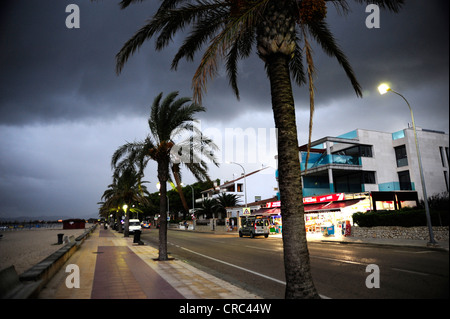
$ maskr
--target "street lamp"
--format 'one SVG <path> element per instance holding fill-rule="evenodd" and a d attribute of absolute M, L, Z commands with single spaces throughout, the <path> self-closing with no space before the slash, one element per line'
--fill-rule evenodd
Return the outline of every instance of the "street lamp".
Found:
<path fill-rule="evenodd" d="M 123 207 L 122 207 L 125 213 L 125 224 L 124 237 L 128 237 L 129 235 L 129 218 L 127 214 L 127 210 L 128 206 L 127 204 L 124 204 Z"/>
<path fill-rule="evenodd" d="M 181 186 L 189 186 L 191 188 L 192 192 L 192 207 L 193 205 L 192 212 L 193 227 L 194 231 L 196 227 L 195 210 L 195 205 L 194 192 L 194 188 L 190 185 L 185 185 L 182 183 L 181 182 Z"/>
<path fill-rule="evenodd" d="M 193 208 L 192 209 L 193 213 L 195 213 L 195 205 L 194 192 L 194 188 L 190 185 L 185 185 L 182 183 L 181 182 L 181 186 L 189 186 L 191 188 L 192 192 L 192 204 Z"/>
<path fill-rule="evenodd" d="M 230 164 L 235 164 L 241 167 L 243 171 L 244 177 L 244 194 L 245 204 L 245 208 L 247 208 L 247 195 L 246 178 L 246 173 L 244 168 L 241 164 L 234 162 L 226 162 Z M 238 229 L 240 226 L 240 219 L 238 215 L 237 217 Z"/>
<path fill-rule="evenodd" d="M 399 93 L 391 89 L 388 84 L 384 83 L 378 86 L 378 89 L 381 95 L 382 95 L 388 92 L 392 92 L 402 97 L 408 106 L 411 114 L 412 123 L 414 135 L 416 150 L 418 159 L 421 182 L 424 200 L 425 209 L 430 240 L 429 245 L 435 245 L 436 243 L 433 232 L 432 227 L 427 194 L 422 165 L 420 151 L 417 136 L 416 128 L 414 118 L 413 111 L 409 103 L 405 97 Z"/>

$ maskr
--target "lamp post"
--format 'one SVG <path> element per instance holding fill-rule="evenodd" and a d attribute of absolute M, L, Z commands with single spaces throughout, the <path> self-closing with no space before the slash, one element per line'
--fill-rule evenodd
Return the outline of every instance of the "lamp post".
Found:
<path fill-rule="evenodd" d="M 243 171 L 244 177 L 244 192 L 245 208 L 247 208 L 247 195 L 246 178 L 246 173 L 244 168 L 241 164 L 234 162 L 227 162 L 230 164 L 235 164 L 241 167 Z M 241 225 L 239 216 L 238 215 L 237 217 L 238 229 Z"/>
<path fill-rule="evenodd" d="M 122 207 L 125 213 L 125 224 L 124 237 L 129 237 L 129 218 L 127 212 L 128 205 L 126 204 L 124 204 L 123 207 Z"/>
<path fill-rule="evenodd" d="M 410 111 L 411 116 L 414 135 L 416 149 L 419 167 L 422 189 L 424 200 L 425 209 L 430 240 L 428 244 L 431 245 L 435 245 L 436 243 L 433 232 L 432 227 L 427 195 L 426 188 L 423 171 L 421 158 L 416 129 L 414 118 L 413 111 L 409 103 L 405 97 L 401 94 L 391 89 L 387 84 L 384 83 L 380 85 L 379 84 L 378 89 L 381 95 L 382 95 L 388 92 L 392 92 L 402 97 L 408 106 Z"/>
<path fill-rule="evenodd" d="M 195 219 L 195 205 L 194 190 L 193 186 L 189 185 L 185 185 L 182 183 L 181 182 L 181 186 L 189 186 L 191 188 L 192 192 L 192 205 L 193 209 L 192 207 L 193 221 L 193 228 L 195 229 L 196 222 Z"/>

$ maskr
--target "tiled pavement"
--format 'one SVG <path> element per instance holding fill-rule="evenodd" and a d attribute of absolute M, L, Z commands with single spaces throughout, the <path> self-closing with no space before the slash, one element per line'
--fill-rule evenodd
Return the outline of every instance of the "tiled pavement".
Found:
<path fill-rule="evenodd" d="M 110 230 L 105 230 L 98 227 L 72 256 L 55 276 L 51 279 L 37 297 L 43 299 L 185 299 L 254 299 L 259 297 L 231 284 L 197 269 L 179 260 L 173 260 L 161 262 L 153 260 L 158 257 L 158 250 L 148 245 L 141 246 L 133 243 L 133 237 L 125 238 L 120 234 Z M 66 267 L 70 264 L 78 265 L 80 284 L 79 288 L 68 288 L 66 282 L 75 273 L 66 272 Z"/>

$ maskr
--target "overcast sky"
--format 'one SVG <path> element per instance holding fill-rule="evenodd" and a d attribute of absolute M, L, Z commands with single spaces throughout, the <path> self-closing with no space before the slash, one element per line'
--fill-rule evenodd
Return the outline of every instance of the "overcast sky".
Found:
<path fill-rule="evenodd" d="M 149 41 L 129 60 L 120 76 L 115 75 L 115 55 L 124 43 L 152 16 L 159 1 L 148 0 L 121 11 L 118 0 L 90 1 L 86 0 L 1 0 L 0 8 L 0 217 L 25 216 L 40 216 L 97 217 L 100 196 L 111 182 L 110 158 L 113 152 L 125 142 L 144 139 L 148 131 L 147 120 L 151 104 L 156 94 L 180 91 L 180 96 L 192 96 L 191 80 L 197 64 L 183 61 L 176 72 L 170 70 L 170 62 L 183 37 L 175 37 L 173 44 L 162 52 L 154 52 L 154 41 Z M 332 31 L 349 60 L 363 89 L 364 97 L 358 99 L 344 73 L 336 61 L 324 55 L 318 47 L 314 47 L 314 61 L 318 70 L 316 80 L 316 111 L 314 121 L 313 138 L 339 135 L 358 128 L 389 132 L 394 132 L 406 128 L 411 117 L 404 101 L 394 94 L 380 96 L 377 91 L 378 84 L 385 81 L 408 99 L 413 108 L 417 127 L 449 132 L 449 9 L 447 0 L 407 0 L 404 9 L 398 14 L 380 11 L 380 28 L 367 29 L 365 22 L 368 15 L 365 5 L 358 5 L 349 0 L 353 11 L 346 16 L 338 15 L 333 5 L 329 6 L 327 20 Z M 240 64 L 239 82 L 242 100 L 236 101 L 223 71 L 210 83 L 204 102 L 207 112 L 199 115 L 201 128 L 211 135 L 222 149 L 226 149 L 226 131 L 241 129 L 269 136 L 274 125 L 268 82 L 262 63 L 255 54 Z M 308 94 L 304 87 L 295 90 L 299 144 L 306 144 L 309 110 Z M 76 3 L 80 9 L 80 29 L 67 29 L 66 24 L 66 6 Z M 229 179 L 242 171 L 239 166 L 222 163 L 220 169 L 211 169 L 211 178 Z M 266 156 L 257 156 L 257 161 L 236 158 L 248 171 L 273 163 L 273 155 L 269 149 Z M 156 164 L 150 163 L 146 172 L 149 190 L 156 191 Z M 228 155 L 238 156 L 238 148 L 227 148 Z M 185 184 L 195 182 L 191 175 L 183 174 Z M 226 156 L 222 152 L 219 159 L 224 162 Z"/>

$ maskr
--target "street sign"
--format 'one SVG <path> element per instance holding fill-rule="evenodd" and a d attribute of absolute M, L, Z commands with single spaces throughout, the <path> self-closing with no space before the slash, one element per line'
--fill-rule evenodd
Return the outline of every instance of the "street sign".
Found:
<path fill-rule="evenodd" d="M 244 207 L 243 210 L 243 215 L 251 215 L 251 212 L 249 207 Z"/>

